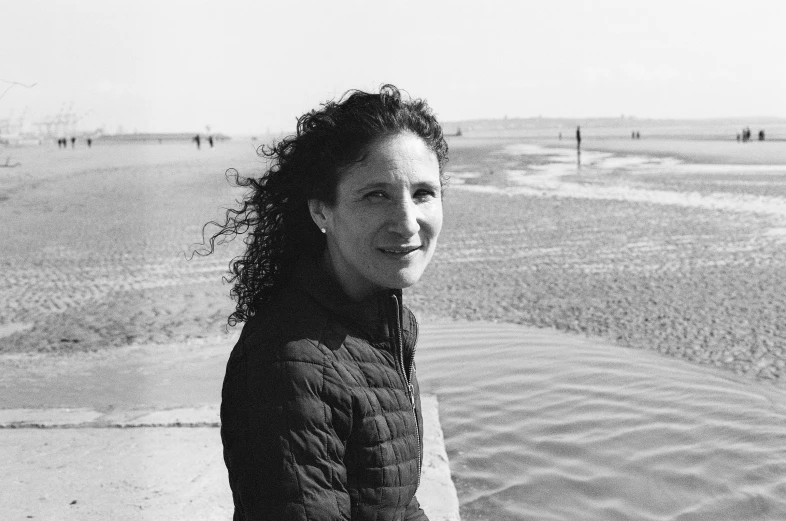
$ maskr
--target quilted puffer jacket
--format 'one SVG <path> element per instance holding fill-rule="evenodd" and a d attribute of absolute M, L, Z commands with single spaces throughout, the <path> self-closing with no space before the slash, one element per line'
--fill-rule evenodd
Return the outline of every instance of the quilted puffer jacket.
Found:
<path fill-rule="evenodd" d="M 414 315 L 401 304 L 401 290 L 382 291 L 359 303 L 352 301 L 316 262 L 300 261 L 289 285 L 263 310 L 247 322 L 229 360 L 222 393 L 221 432 L 227 469 L 235 506 L 234 520 L 320 520 L 428 521 L 415 497 L 422 463 L 422 424 L 418 383 L 415 377 L 414 352 L 418 329 Z"/>

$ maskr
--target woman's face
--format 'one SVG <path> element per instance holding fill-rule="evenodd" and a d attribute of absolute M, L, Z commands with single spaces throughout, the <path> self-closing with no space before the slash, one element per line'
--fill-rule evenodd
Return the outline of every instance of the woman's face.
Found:
<path fill-rule="evenodd" d="M 439 166 L 436 156 L 419 137 L 411 134 L 400 134 L 375 141 L 369 146 L 365 159 L 344 169 L 339 175 L 335 203 L 331 206 L 316 200 L 308 201 L 312 216 L 319 227 L 325 229 L 327 242 L 326 259 L 342 287 L 349 296 L 359 300 L 377 290 L 389 288 L 401 289 L 410 286 L 418 281 L 434 253 L 443 218 Z"/>

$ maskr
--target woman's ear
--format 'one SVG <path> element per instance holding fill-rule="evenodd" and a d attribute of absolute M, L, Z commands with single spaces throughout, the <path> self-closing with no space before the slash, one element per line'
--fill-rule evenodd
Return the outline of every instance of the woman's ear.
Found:
<path fill-rule="evenodd" d="M 327 215 L 328 213 L 326 204 L 318 199 L 309 199 L 308 204 L 311 217 L 314 222 L 324 234 L 327 227 L 327 223 L 328 219 Z"/>

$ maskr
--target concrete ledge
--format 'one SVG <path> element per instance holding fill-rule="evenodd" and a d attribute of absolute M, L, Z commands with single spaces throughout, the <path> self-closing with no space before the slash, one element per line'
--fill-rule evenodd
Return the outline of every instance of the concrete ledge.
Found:
<path fill-rule="evenodd" d="M 106 519 L 179 519 L 202 520 L 231 518 L 232 502 L 226 476 L 218 430 L 219 422 L 218 405 L 163 409 L 131 409 L 102 412 L 87 408 L 0 409 L 0 444 L 7 455 L 0 471 L 0 482 L 6 484 L 0 491 L 0 510 L 10 519 L 47 519 L 96 521 Z M 424 421 L 424 460 L 418 499 L 431 521 L 459 521 L 458 497 L 452 481 L 440 423 L 437 396 L 421 396 Z"/>
<path fill-rule="evenodd" d="M 420 487 L 417 493 L 417 498 L 430 521 L 459 521 L 459 502 L 456 489 L 452 480 L 440 422 L 437 397 L 433 395 L 421 395 L 421 404 L 424 423 L 424 456 Z"/>

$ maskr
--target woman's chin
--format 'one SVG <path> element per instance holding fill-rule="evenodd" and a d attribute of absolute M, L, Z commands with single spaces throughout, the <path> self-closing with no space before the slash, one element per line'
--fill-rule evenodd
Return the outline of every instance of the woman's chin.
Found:
<path fill-rule="evenodd" d="M 389 278 L 387 286 L 390 289 L 406 289 L 416 284 L 420 279 L 426 267 L 411 267 L 400 270 L 393 276 Z"/>
<path fill-rule="evenodd" d="M 385 273 L 384 277 L 385 281 L 384 287 L 391 289 L 404 289 L 414 285 L 420 280 L 428 265 L 431 258 L 431 251 L 416 251 L 405 259 L 398 259 L 393 262 L 389 261 L 385 263 L 384 267 L 380 266 Z"/>

